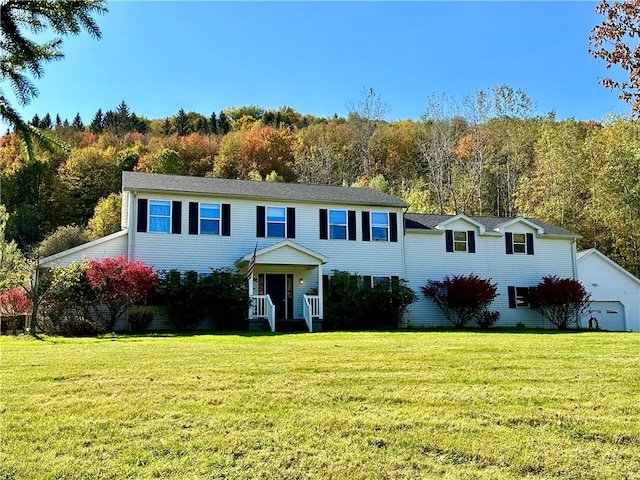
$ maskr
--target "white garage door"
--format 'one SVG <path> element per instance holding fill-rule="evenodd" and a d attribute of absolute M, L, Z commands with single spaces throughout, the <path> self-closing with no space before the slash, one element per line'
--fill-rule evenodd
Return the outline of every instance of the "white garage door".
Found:
<path fill-rule="evenodd" d="M 612 331 L 625 331 L 624 307 L 620 302 L 606 301 L 593 301 L 588 309 L 582 322 L 582 327 L 588 327 L 588 318 L 593 317 L 597 319 L 600 329 Z"/>

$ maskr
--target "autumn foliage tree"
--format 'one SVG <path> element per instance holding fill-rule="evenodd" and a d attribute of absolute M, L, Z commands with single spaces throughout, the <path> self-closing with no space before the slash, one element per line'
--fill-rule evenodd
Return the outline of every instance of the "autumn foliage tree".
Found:
<path fill-rule="evenodd" d="M 124 254 L 117 258 L 107 258 L 100 260 L 91 260 L 86 274 L 88 280 L 98 299 L 109 310 L 109 319 L 107 323 L 107 328 L 112 331 L 116 323 L 127 307 L 145 299 L 150 291 L 158 282 L 158 274 L 152 268 L 145 265 L 140 261 L 127 261 Z"/>
<path fill-rule="evenodd" d="M 0 315 L 7 318 L 9 328 L 14 334 L 19 323 L 19 317 L 27 314 L 32 309 L 32 303 L 26 294 L 25 290 L 20 287 L 15 287 L 0 293 Z"/>
<path fill-rule="evenodd" d="M 482 323 L 487 315 L 489 306 L 497 295 L 497 284 L 492 284 L 489 279 L 482 279 L 471 273 L 470 275 L 455 275 L 451 277 L 447 276 L 442 280 L 429 280 L 421 289 L 425 297 L 431 298 L 449 321 L 457 328 L 461 328 L 473 321 Z"/>
<path fill-rule="evenodd" d="M 538 306 L 537 308 L 541 315 L 548 320 L 559 329 L 564 330 L 578 324 L 580 317 L 586 310 L 590 302 L 590 296 L 583 286 L 579 281 L 569 278 L 561 279 L 554 275 L 544 276 L 535 289 L 534 293 Z"/>
<path fill-rule="evenodd" d="M 602 79 L 601 83 L 607 88 L 620 91 L 619 98 L 630 104 L 633 117 L 640 113 L 640 45 L 637 40 L 640 36 L 640 1 L 634 0 L 610 2 L 606 0 L 601 0 L 596 8 L 596 12 L 605 18 L 603 22 L 593 28 L 589 40 L 589 53 L 594 57 L 605 61 L 607 70 L 616 65 L 623 69 L 628 76 L 628 80 L 617 80 L 610 76 Z"/>

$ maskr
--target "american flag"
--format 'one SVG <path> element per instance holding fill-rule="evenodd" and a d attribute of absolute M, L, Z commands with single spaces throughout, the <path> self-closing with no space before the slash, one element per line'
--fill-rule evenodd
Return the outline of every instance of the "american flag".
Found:
<path fill-rule="evenodd" d="M 248 269 L 247 271 L 246 278 L 249 279 L 252 277 L 255 266 L 256 261 L 257 243 L 256 244 L 253 254 L 249 263 Z"/>

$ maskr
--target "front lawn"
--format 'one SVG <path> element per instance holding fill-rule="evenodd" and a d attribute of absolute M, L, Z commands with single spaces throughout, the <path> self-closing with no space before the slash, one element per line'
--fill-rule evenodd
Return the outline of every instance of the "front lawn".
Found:
<path fill-rule="evenodd" d="M 616 333 L 504 333 L 447 332 L 349 333 L 273 335 L 119 336 L 96 339 L 1 338 L 0 478 L 31 479 L 179 478 L 348 479 L 470 479 L 533 478 L 622 479 L 640 478 L 640 334 Z"/>

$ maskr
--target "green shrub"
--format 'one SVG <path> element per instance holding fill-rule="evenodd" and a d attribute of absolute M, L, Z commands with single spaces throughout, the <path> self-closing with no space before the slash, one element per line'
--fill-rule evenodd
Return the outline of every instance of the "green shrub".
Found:
<path fill-rule="evenodd" d="M 493 326 L 498 321 L 500 314 L 498 311 L 494 311 L 484 310 L 475 320 L 478 326 L 483 329 L 487 329 Z"/>
<path fill-rule="evenodd" d="M 198 279 L 197 272 L 193 271 L 188 271 L 183 274 L 174 269 L 164 273 L 164 278 L 161 279 L 156 289 L 156 295 L 163 298 L 168 310 L 169 318 L 176 328 L 181 330 L 195 328 L 200 324 L 204 316 L 204 311 L 201 304 L 197 298 L 197 289 Z"/>
<path fill-rule="evenodd" d="M 407 286 L 405 280 L 396 278 L 376 283 L 372 288 L 370 277 L 362 277 L 358 275 L 336 270 L 328 279 L 328 283 L 324 294 L 325 316 L 325 329 L 364 329 L 397 328 L 401 323 L 405 312 L 408 306 L 417 300 L 415 292 Z"/>
<path fill-rule="evenodd" d="M 141 332 L 145 331 L 152 322 L 154 318 L 153 312 L 137 311 L 129 314 L 128 319 L 129 329 L 133 332 Z"/>

